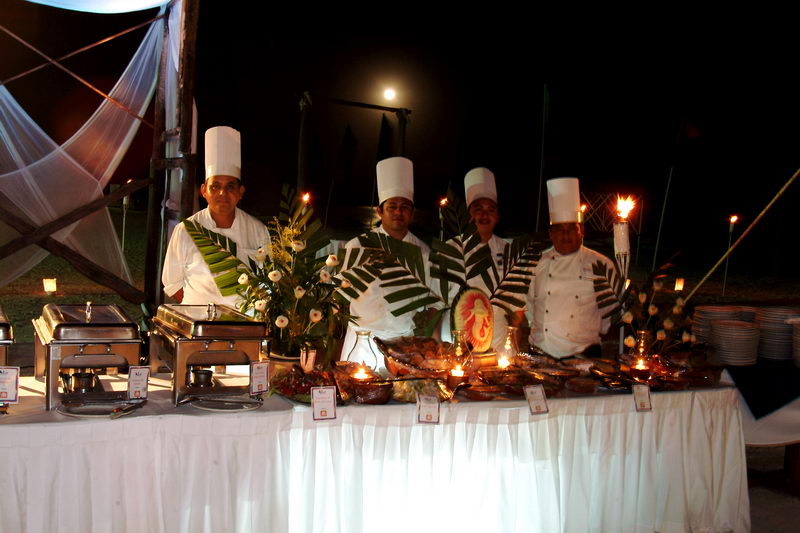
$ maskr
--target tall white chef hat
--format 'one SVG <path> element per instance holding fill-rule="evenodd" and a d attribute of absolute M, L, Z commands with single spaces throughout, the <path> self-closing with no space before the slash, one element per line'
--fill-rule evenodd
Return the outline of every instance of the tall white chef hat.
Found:
<path fill-rule="evenodd" d="M 479 167 L 471 170 L 465 175 L 464 182 L 466 201 L 468 206 L 474 201 L 478 199 L 485 198 L 489 199 L 497 203 L 497 194 L 495 178 L 494 174 L 487 168 L 483 167 Z"/>
<path fill-rule="evenodd" d="M 231 176 L 241 180 L 241 135 L 239 131 L 227 126 L 219 126 L 208 129 L 205 133 L 205 155 L 206 179 L 219 175 Z"/>
<path fill-rule="evenodd" d="M 413 164 L 409 159 L 402 157 L 392 157 L 378 162 L 376 167 L 379 204 L 390 198 L 397 197 L 405 198 L 413 202 L 414 185 L 413 180 Z"/>
<path fill-rule="evenodd" d="M 578 178 L 570 177 L 566 177 L 548 180 L 547 185 L 548 199 L 550 218 L 550 224 L 566 223 L 573 222 L 582 222 L 582 214 L 580 208 L 580 195 L 579 182 Z"/>

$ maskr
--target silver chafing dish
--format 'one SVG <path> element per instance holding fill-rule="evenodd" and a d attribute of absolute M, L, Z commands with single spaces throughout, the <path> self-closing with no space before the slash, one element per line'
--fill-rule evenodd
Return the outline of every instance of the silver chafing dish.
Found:
<path fill-rule="evenodd" d="M 43 307 L 42 315 L 32 321 L 34 329 L 34 373 L 37 378 L 43 377 L 46 383 L 45 400 L 46 409 L 50 410 L 65 402 L 103 401 L 110 402 L 127 401 L 127 391 L 105 391 L 97 375 L 102 374 L 113 374 L 139 364 L 142 341 L 136 324 L 117 305 L 93 305 L 89 301 L 85 305 L 59 304 L 48 304 Z"/>
<path fill-rule="evenodd" d="M 255 320 L 227 306 L 210 304 L 206 305 L 188 305 L 167 304 L 160 306 L 153 320 L 150 335 L 150 364 L 152 373 L 160 372 L 162 365 L 172 372 L 172 385 L 173 399 L 176 405 L 185 399 L 222 395 L 238 396 L 249 393 L 249 384 L 240 386 L 222 385 L 213 375 L 214 370 L 224 373 L 226 365 L 246 365 L 259 361 L 262 342 L 266 340 L 266 323 Z"/>
<path fill-rule="evenodd" d="M 13 331 L 10 323 L 1 306 L 0 309 L 0 366 L 8 366 L 8 351 L 10 346 L 13 342 Z"/>

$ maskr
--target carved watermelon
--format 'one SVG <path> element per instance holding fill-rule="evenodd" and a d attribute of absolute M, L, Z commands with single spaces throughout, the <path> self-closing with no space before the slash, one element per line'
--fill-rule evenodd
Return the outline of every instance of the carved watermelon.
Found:
<path fill-rule="evenodd" d="M 469 287 L 461 290 L 454 299 L 451 312 L 451 329 L 464 330 L 466 339 L 473 347 L 473 351 L 478 353 L 490 350 L 493 337 L 493 312 L 491 303 L 485 293 L 479 289 Z"/>

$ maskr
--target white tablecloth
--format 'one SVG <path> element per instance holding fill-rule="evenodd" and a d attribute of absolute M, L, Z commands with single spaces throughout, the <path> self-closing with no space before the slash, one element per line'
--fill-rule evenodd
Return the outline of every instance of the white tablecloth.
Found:
<path fill-rule="evenodd" d="M 653 394 L 653 412 L 637 414 L 630 395 L 550 400 L 550 414 L 532 416 L 523 402 L 462 403 L 442 406 L 441 425 L 414 424 L 414 405 L 354 406 L 339 408 L 336 421 L 314 422 L 307 406 L 289 406 L 278 399 L 258 411 L 235 414 L 204 413 L 188 405 L 148 416 L 139 413 L 113 421 L 64 419 L 54 423 L 11 423 L 13 413 L 0 423 L 0 531 L 274 532 L 517 531 L 523 532 L 590 531 L 749 531 L 749 510 L 745 459 L 737 390 Z"/>

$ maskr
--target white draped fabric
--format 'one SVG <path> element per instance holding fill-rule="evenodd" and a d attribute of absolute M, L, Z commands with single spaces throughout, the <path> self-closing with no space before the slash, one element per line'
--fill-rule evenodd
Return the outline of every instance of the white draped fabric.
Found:
<path fill-rule="evenodd" d="M 523 402 L 460 403 L 442 406 L 442 424 L 425 426 L 414 422 L 415 405 L 353 406 L 339 408 L 337 421 L 314 422 L 307 406 L 290 406 L 276 397 L 258 411 L 238 414 L 205 413 L 189 406 L 169 407 L 164 396 L 149 403 L 144 412 L 114 421 L 68 420 L 55 413 L 30 412 L 30 405 L 11 406 L 14 413 L 0 421 L 0 531 L 92 531 L 235 532 L 270 531 L 343 533 L 429 531 L 576 532 L 599 531 L 630 532 L 749 531 L 750 524 L 744 448 L 737 390 L 731 389 L 653 394 L 653 412 L 636 413 L 630 395 L 550 400 L 550 414 L 532 416 Z M 33 389 L 31 378 L 22 378 L 24 388 Z"/>
<path fill-rule="evenodd" d="M 26 0 L 29 2 L 68 10 L 109 14 L 130 12 L 144 10 L 160 6 L 166 4 L 169 0 Z"/>
<path fill-rule="evenodd" d="M 84 125 L 63 146 L 58 146 L 24 111 L 5 87 L 0 86 L 0 199 L 19 216 L 38 227 L 102 195 L 102 191 L 126 152 L 141 121 L 106 99 Z M 122 278 L 131 281 L 108 211 L 103 209 L 52 235 L 57 240 Z M 140 116 L 144 113 L 154 92 L 160 58 L 164 20 L 158 20 L 151 25 L 139 48 L 109 95 Z M 47 252 L 36 246 L 29 246 L 0 262 L 0 286 L 6 285 L 29 270 L 46 256 Z M 19 233 L 0 222 L 0 244 L 18 237 Z M 172 36 L 170 58 L 177 55 L 178 33 Z M 180 5 L 169 21 L 172 28 L 180 19 Z M 63 2 L 65 8 L 75 8 L 79 4 L 91 4 L 91 2 Z M 145 9 L 145 2 L 139 2 L 139 9 Z"/>

